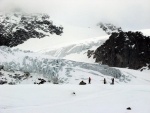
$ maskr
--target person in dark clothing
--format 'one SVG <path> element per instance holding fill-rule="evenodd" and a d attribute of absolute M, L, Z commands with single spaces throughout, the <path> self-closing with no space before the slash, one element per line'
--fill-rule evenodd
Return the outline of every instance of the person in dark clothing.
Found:
<path fill-rule="evenodd" d="M 89 76 L 89 84 L 91 84 L 91 78 Z"/>
<path fill-rule="evenodd" d="M 112 84 L 114 84 L 114 78 L 112 78 Z"/>
<path fill-rule="evenodd" d="M 106 84 L 106 79 L 104 77 L 104 84 Z"/>

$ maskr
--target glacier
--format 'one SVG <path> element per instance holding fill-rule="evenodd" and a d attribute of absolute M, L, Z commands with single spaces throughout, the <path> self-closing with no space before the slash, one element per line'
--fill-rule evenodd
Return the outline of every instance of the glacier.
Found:
<path fill-rule="evenodd" d="M 4 70 L 9 72 L 18 71 L 26 73 L 26 72 L 31 73 L 35 73 L 41 75 L 49 80 L 51 80 L 55 78 L 59 78 L 60 81 L 64 83 L 70 83 L 68 82 L 72 79 L 78 79 L 73 77 L 76 76 L 84 76 L 83 79 L 83 80 L 88 78 L 90 76 L 95 75 L 95 76 L 104 78 L 106 76 L 113 77 L 119 80 L 119 79 L 123 77 L 127 80 L 128 80 L 122 72 L 118 69 L 113 68 L 109 67 L 106 65 L 102 65 L 94 63 L 90 63 L 78 62 L 70 60 L 63 59 L 52 57 L 48 56 L 50 55 L 45 55 L 28 51 L 24 51 L 17 49 L 12 49 L 8 47 L 2 46 L 0 48 L 0 61 L 1 59 L 0 64 L 4 66 Z"/>

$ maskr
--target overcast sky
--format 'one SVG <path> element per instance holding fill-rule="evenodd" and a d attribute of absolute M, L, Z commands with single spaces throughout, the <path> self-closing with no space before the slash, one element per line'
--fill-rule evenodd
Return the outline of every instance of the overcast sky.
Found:
<path fill-rule="evenodd" d="M 101 36 L 101 35 L 105 35 L 105 34 L 100 28 L 95 25 L 100 22 L 108 23 L 112 23 L 117 26 L 120 27 L 125 30 L 133 30 L 146 29 L 150 29 L 150 0 L 0 0 L 0 10 L 6 10 L 10 9 L 14 7 L 20 7 L 26 10 L 36 12 L 41 12 L 48 13 L 53 21 L 55 23 L 58 25 L 62 25 L 64 28 L 64 33 L 59 41 L 59 43 L 50 43 L 52 46 L 55 45 L 62 43 L 84 39 Z M 54 37 L 56 36 L 52 36 L 50 37 Z"/>

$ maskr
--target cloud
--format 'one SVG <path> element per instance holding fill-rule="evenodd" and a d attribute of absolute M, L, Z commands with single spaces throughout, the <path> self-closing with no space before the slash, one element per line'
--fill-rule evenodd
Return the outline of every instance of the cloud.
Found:
<path fill-rule="evenodd" d="M 50 14 L 52 18 L 62 21 L 71 25 L 84 27 L 90 25 L 97 25 L 95 24 L 101 21 L 107 22 L 111 22 L 126 29 L 138 29 L 149 28 L 150 26 L 149 19 L 150 21 L 150 14 L 149 16 L 150 10 L 150 1 L 148 0 L 2 0 L 0 1 L 5 1 L 5 9 L 12 7 L 12 5 L 16 7 L 22 7 L 25 9 L 40 12 L 45 12 Z"/>

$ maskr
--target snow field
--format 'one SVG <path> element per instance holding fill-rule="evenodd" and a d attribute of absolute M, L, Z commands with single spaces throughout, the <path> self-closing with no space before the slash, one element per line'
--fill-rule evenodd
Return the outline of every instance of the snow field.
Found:
<path fill-rule="evenodd" d="M 84 113 L 138 113 L 149 113 L 150 111 L 150 106 L 149 108 L 150 102 L 150 87 L 145 85 L 94 85 L 92 84 L 83 86 L 79 85 L 54 85 L 50 84 L 52 85 L 19 85 L 11 86 L 7 85 L 3 86 L 0 86 L 0 113 Z M 126 110 L 127 107 L 131 107 L 131 110 Z M 76 94 L 72 94 L 74 91 Z"/>

